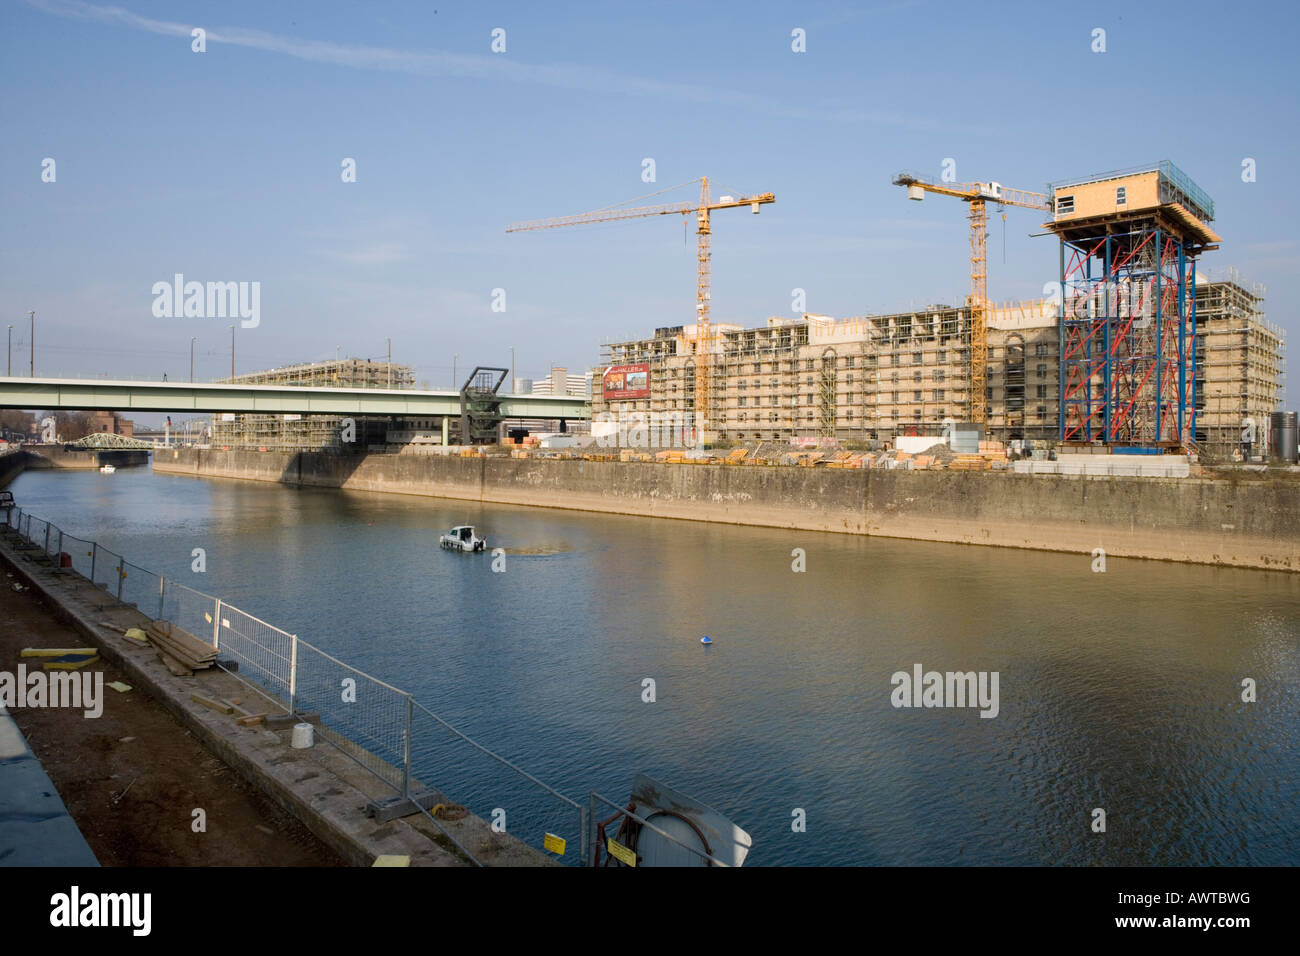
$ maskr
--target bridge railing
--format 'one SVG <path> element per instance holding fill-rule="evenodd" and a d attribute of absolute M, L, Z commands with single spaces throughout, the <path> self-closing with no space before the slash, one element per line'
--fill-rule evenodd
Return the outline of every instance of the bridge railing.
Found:
<path fill-rule="evenodd" d="M 228 603 L 136 565 L 99 543 L 67 534 L 51 523 L 16 507 L 9 512 L 4 530 L 17 536 L 38 560 L 78 573 L 123 604 L 132 605 L 149 618 L 167 620 L 216 647 L 218 665 L 264 696 L 274 707 L 317 724 L 317 738 L 339 751 L 376 778 L 391 795 L 371 804 L 378 813 L 390 808 L 390 816 L 420 814 L 473 863 L 588 865 L 589 807 L 573 800 L 464 733 L 418 702 L 407 692 L 351 666 L 301 639 Z M 460 823 L 469 813 L 478 818 Z"/>

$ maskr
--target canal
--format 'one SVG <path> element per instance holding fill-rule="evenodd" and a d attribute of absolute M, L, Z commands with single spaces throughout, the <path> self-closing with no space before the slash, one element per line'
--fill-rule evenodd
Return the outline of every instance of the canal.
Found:
<path fill-rule="evenodd" d="M 145 468 L 115 473 L 27 472 L 10 486 L 20 506 L 144 566 L 214 594 L 415 695 L 429 709 L 562 791 L 584 802 L 589 788 L 621 801 L 640 771 L 717 807 L 754 836 L 749 865 L 997 865 L 1294 864 L 1300 861 L 1300 575 L 1109 558 L 1099 574 L 1092 557 L 750 528 L 156 475 Z M 979 707 L 894 707 L 892 674 L 922 670 L 997 673 L 997 716 L 981 717 Z M 455 555 L 437 548 L 439 532 L 469 522 L 506 553 L 505 572 L 493 573 L 491 554 Z M 194 548 L 205 549 L 206 572 L 191 571 Z M 1258 687 L 1255 703 L 1241 700 L 1246 677 Z M 1105 810 L 1105 833 L 1092 832 L 1095 808 Z M 645 702 L 645 679 L 654 680 L 654 702 Z"/>

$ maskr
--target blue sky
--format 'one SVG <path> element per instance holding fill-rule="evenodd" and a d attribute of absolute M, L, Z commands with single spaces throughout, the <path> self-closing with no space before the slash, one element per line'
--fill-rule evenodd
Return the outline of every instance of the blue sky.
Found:
<path fill-rule="evenodd" d="M 957 176 L 1042 191 L 1046 182 L 1171 158 L 1214 197 L 1223 247 L 1202 260 L 1213 271 L 1232 266 L 1267 288 L 1267 316 L 1290 333 L 1289 378 L 1300 372 L 1295 275 L 1300 242 L 1285 231 L 1300 215 L 1292 178 L 1297 146 L 1297 15 L 1285 4 L 1260 3 L 1225 12 L 1221 4 L 672 3 L 308 3 L 6 0 L 0 7 L 0 309 L 0 334 L 14 324 L 15 369 L 27 373 L 28 309 L 37 311 L 37 373 L 188 377 L 190 337 L 197 336 L 197 378 L 229 373 L 228 319 L 154 317 L 152 285 L 182 272 L 188 280 L 261 282 L 261 325 L 236 332 L 239 371 L 347 354 L 382 358 L 386 343 L 432 387 L 449 387 L 452 362 L 508 365 L 513 345 L 519 375 L 541 377 L 553 362 L 577 371 L 598 363 L 600 342 L 694 321 L 695 243 L 679 216 L 507 235 L 516 220 L 585 212 L 708 175 L 722 192 L 775 192 L 759 217 L 739 209 L 714 216 L 712 317 L 751 325 L 790 311 L 792 289 L 806 289 L 808 310 L 844 317 L 962 299 L 970 283 L 964 206 L 938 197 L 914 204 L 889 179 L 904 168 L 937 178 L 944 158 L 955 159 Z M 995 300 L 1035 297 L 1056 274 L 1058 249 L 1034 211 L 990 215 L 989 292 Z M 192 27 L 208 30 L 206 53 L 191 51 Z M 357 182 L 341 182 L 341 162 L 356 159 Z M 56 159 L 56 182 L 41 182 L 43 158 Z M 791 51 L 793 29 L 806 30 L 806 53 Z M 506 52 L 491 52 L 492 30 L 505 29 Z M 1242 182 L 1241 162 L 1255 159 L 1258 180 Z M 645 157 L 656 160 L 656 183 L 641 181 Z M 1092 53 L 1094 28 L 1106 30 L 1106 52 Z M 506 312 L 491 311 L 495 288 L 506 290 Z M 663 198 L 692 199 L 694 186 Z"/>

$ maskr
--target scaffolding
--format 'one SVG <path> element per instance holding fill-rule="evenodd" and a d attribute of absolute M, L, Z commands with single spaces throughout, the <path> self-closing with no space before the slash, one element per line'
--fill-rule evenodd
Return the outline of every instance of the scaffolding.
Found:
<path fill-rule="evenodd" d="M 1062 292 L 1061 353 L 1059 380 L 1059 437 L 1062 442 L 1144 446 L 1192 447 L 1196 438 L 1195 289 L 1197 255 L 1217 247 L 1218 237 L 1206 224 L 1213 219 L 1213 202 L 1183 173 L 1167 161 L 1154 166 L 1053 186 L 1053 231 L 1060 237 L 1060 279 Z"/>
<path fill-rule="evenodd" d="M 1196 343 L 1198 442 L 1207 456 L 1224 461 L 1245 444 L 1253 421 L 1256 435 L 1251 455 L 1261 455 L 1269 414 L 1281 408 L 1285 331 L 1264 318 L 1264 287 L 1258 283 L 1248 287 L 1234 270 L 1228 270 L 1227 280 L 1201 283 L 1196 289 L 1197 334 Z"/>
<path fill-rule="evenodd" d="M 360 448 L 385 443 L 389 420 L 387 416 L 350 416 L 355 426 L 354 436 L 344 436 L 344 415 L 225 414 L 214 415 L 211 428 L 211 445 L 223 447 L 251 447 L 281 450 L 339 449 L 346 445 Z M 407 366 L 356 358 L 294 365 L 242 374 L 224 381 L 234 384 L 377 389 L 409 389 L 414 387 L 413 371 Z M 344 437 L 353 437 L 353 442 L 346 442 Z"/>

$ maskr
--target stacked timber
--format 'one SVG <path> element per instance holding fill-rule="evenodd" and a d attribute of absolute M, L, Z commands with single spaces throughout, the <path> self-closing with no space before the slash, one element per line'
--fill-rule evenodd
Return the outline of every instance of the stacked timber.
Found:
<path fill-rule="evenodd" d="M 218 649 L 168 621 L 152 621 L 146 631 L 146 636 L 170 671 L 177 676 L 189 676 L 194 670 L 210 668 L 216 660 Z"/>

